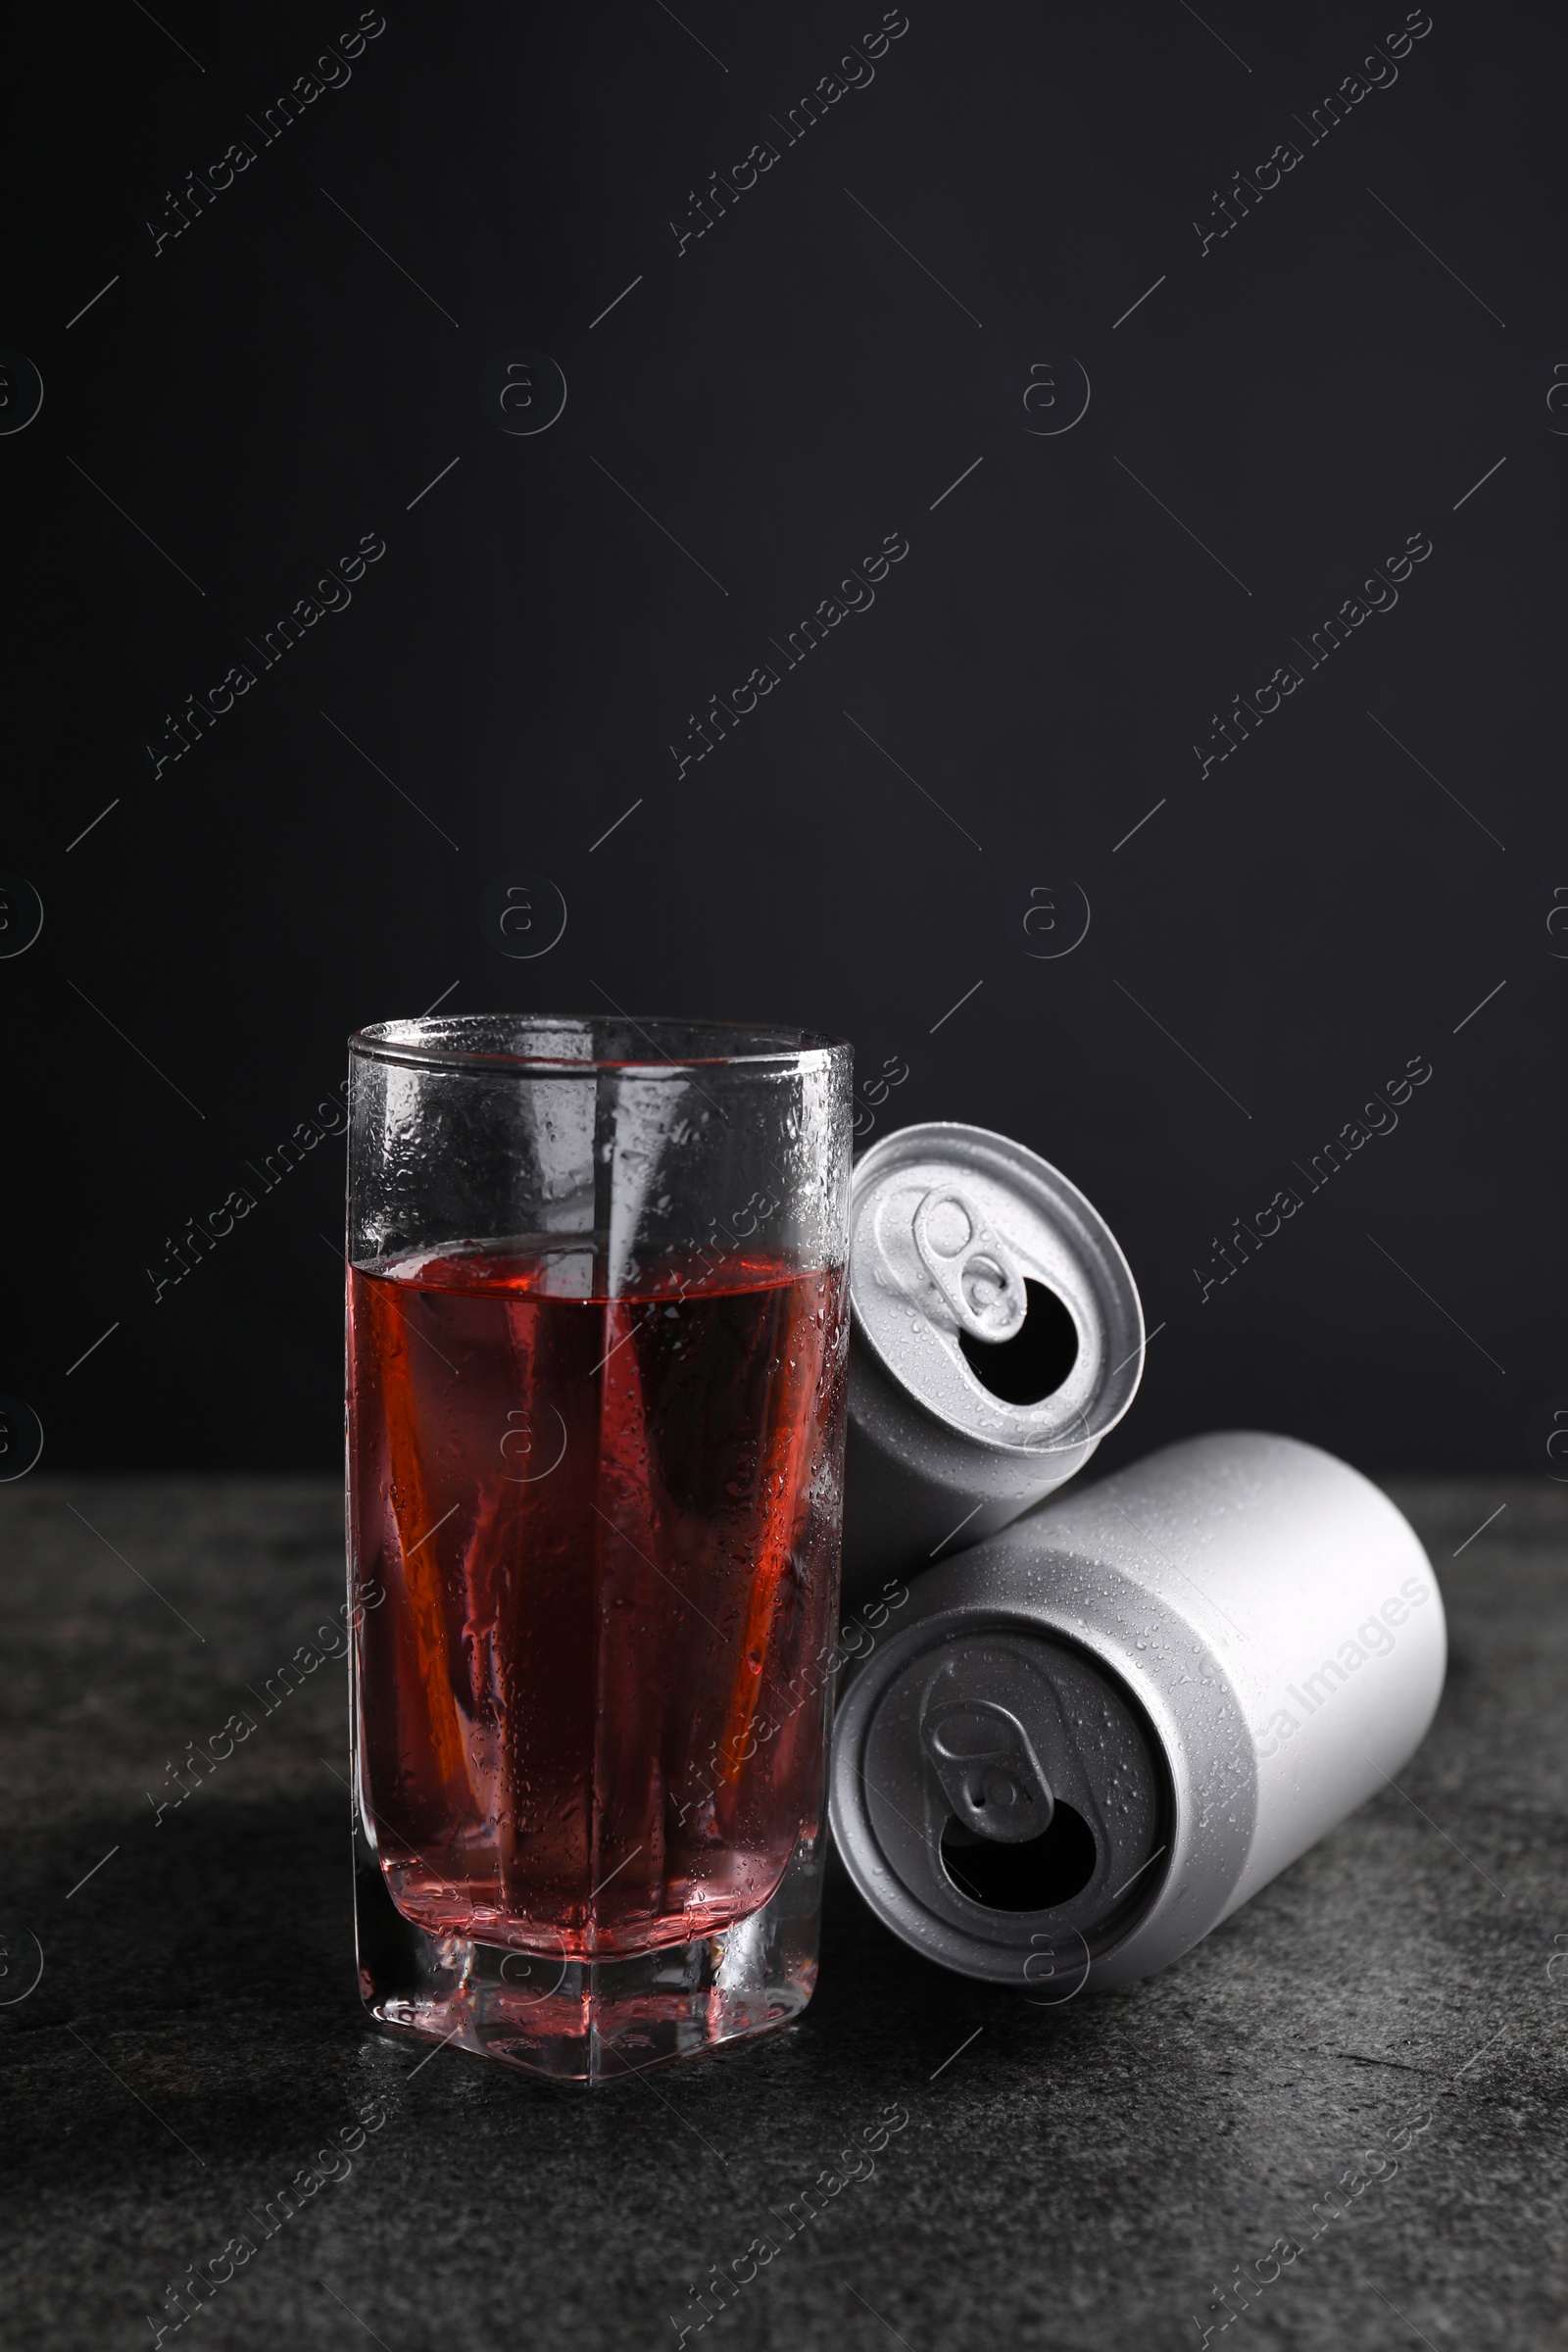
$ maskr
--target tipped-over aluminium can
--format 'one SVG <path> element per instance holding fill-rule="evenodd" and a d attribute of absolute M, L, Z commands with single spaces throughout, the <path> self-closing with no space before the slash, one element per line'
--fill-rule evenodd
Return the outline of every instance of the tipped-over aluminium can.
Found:
<path fill-rule="evenodd" d="M 1426 1734 L 1443 1687 L 1446 1649 L 1443 1603 L 1422 1544 L 1395 1505 L 1362 1476 L 1317 1448 L 1282 1437 L 1228 1433 L 1175 1444 L 1086 1491 L 1053 1502 L 911 1582 L 907 1618 L 852 1677 L 835 1724 L 830 1802 L 835 1842 L 861 1893 L 886 1924 L 921 1953 L 968 1977 L 1016 1984 L 1047 2003 L 1139 1979 L 1178 1958 L 1398 1772 Z"/>
<path fill-rule="evenodd" d="M 983 1129 L 944 1121 L 907 1127 L 874 1145 L 856 1165 L 852 1207 L 852 1324 L 843 1592 L 849 1608 L 889 1572 L 906 1576 L 951 1543 L 967 1546 L 1002 1528 L 1076 1474 L 1133 1400 L 1142 1372 L 1145 1323 L 1130 1269 L 1105 1222 L 1068 1179 L 1021 1145 Z"/>

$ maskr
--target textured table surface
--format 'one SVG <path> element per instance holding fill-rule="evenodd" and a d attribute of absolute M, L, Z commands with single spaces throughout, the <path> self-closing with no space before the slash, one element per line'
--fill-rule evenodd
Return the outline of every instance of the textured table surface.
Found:
<path fill-rule="evenodd" d="M 28 2349 L 148 2345 L 168 2285 L 246 2232 L 259 2249 L 172 2342 L 450 2352 L 546 2344 L 723 2347 L 1054 2346 L 1148 2352 L 1217 2341 L 1227 2315 L 1214 2290 L 1249 2276 L 1248 2334 L 1298 2347 L 1568 2344 L 1563 2055 L 1568 2010 L 1567 1491 L 1455 1481 L 1393 1486 L 1435 1558 L 1449 1607 L 1453 1660 L 1438 1725 L 1402 1778 L 1180 1963 L 1150 1983 L 1052 2009 L 949 1976 L 907 1954 L 834 1880 L 818 1995 L 799 2026 L 769 2041 L 583 2097 L 366 2031 L 352 1969 L 344 1668 L 326 1665 L 179 1809 L 154 1820 L 169 1764 L 213 1736 L 341 1597 L 341 1499 L 318 1481 L 30 1479 L 0 1494 L 5 1626 L 4 2142 L 8 2182 L 0 2341 Z M 382 2119 L 343 2170 L 269 2238 L 251 2220 L 364 2108 Z M 857 2172 L 789 2238 L 779 2216 L 822 2176 Z M 692 2294 L 716 2266 L 731 2278 L 728 2305 L 705 2325 Z M 836 2162 L 889 2112 L 904 2117 L 875 2158 Z M 31 1934 L 44 1951 L 42 1979 L 21 1999 Z M 742 2285 L 754 2238 L 779 2250 Z"/>

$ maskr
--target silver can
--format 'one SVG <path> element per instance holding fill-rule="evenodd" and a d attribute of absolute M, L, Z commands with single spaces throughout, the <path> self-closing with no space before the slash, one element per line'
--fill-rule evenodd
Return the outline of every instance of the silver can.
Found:
<path fill-rule="evenodd" d="M 964 1976 L 1018 1984 L 1048 2003 L 1143 1978 L 1179 1957 L 1401 1770 L 1429 1728 L 1443 1687 L 1447 1643 L 1442 1599 L 1421 1543 L 1395 1505 L 1356 1471 L 1307 1444 L 1263 1434 L 1220 1434 L 1175 1444 L 1086 1491 L 1051 1503 L 911 1582 L 907 1617 L 850 1682 L 835 1726 L 830 1807 L 836 1846 L 871 1909 L 913 1948 Z"/>
<path fill-rule="evenodd" d="M 950 1544 L 968 1546 L 1000 1529 L 1074 1476 L 1132 1402 L 1142 1373 L 1145 1322 L 1130 1269 L 1105 1221 L 1064 1176 L 1023 1146 L 978 1127 L 936 1121 L 896 1131 L 862 1154 L 854 1173 L 851 1264 L 852 1323 L 844 1552 L 847 1606 L 892 1571 L 907 1576 Z"/>

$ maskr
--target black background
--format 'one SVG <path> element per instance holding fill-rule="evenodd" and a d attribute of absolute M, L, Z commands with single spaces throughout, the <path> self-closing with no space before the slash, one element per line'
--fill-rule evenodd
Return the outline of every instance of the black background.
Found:
<path fill-rule="evenodd" d="M 0 340 L 42 371 L 43 411 L 0 449 L 8 546 L 8 802 L 0 862 L 42 894 L 42 935 L 0 968 L 11 1174 L 1 1387 L 40 1412 L 54 1466 L 330 1466 L 340 1442 L 341 1146 L 325 1143 L 161 1303 L 147 1271 L 330 1092 L 352 1027 L 428 1007 L 667 1011 L 795 1019 L 854 1038 L 861 1077 L 907 1062 L 874 1128 L 944 1115 L 1006 1129 L 1066 1169 L 1110 1218 L 1139 1276 L 1154 1340 L 1140 1403 L 1104 1458 L 1225 1422 L 1289 1430 L 1375 1468 L 1531 1468 L 1530 1420 L 1560 1386 L 1562 960 L 1546 922 L 1568 864 L 1559 780 L 1567 446 L 1545 391 L 1568 347 L 1560 270 L 1562 19 L 1545 8 L 1450 12 L 1316 145 L 1304 122 L 1404 17 L 1402 8 L 919 6 L 859 87 L 791 145 L 780 122 L 883 12 L 840 6 L 388 9 L 385 31 L 270 145 L 251 124 L 358 15 L 292 6 L 209 13 L 164 5 L 33 13 L 9 35 L 7 283 Z M 548 956 L 509 961 L 480 933 L 485 890 L 516 869 L 554 879 L 570 918 Z M 569 397 L 547 434 L 508 435 L 479 404 L 486 364 L 520 348 L 553 356 Z M 388 552 L 272 670 L 246 649 L 368 532 Z M 795 671 L 771 648 L 893 532 L 910 553 Z M 1434 1076 L 1319 1194 L 1295 1173 L 1416 1054 Z M 1318 671 L 1296 649 L 1417 531 L 1434 553 Z M 1305 682 L 1252 740 L 1200 777 L 1216 712 L 1295 660 Z M 675 776 L 691 714 L 772 660 L 781 684 L 708 759 Z M 184 758 L 153 773 L 166 717 L 245 661 L 258 683 Z M 1292 1184 L 1304 1206 L 1232 1280 L 1200 1297 L 1219 1237 Z M 1219 190 L 1294 137 L 1303 160 L 1231 233 L 1200 249 Z M 172 192 L 243 137 L 256 162 L 154 255 Z M 779 161 L 699 239 L 691 195 L 770 138 Z M 1028 432 L 1020 383 L 1054 364 L 1061 417 L 1078 381 L 1089 412 L 1053 438 Z M 1053 960 L 1039 907 L 1072 907 L 1087 893 L 1089 934 Z"/>

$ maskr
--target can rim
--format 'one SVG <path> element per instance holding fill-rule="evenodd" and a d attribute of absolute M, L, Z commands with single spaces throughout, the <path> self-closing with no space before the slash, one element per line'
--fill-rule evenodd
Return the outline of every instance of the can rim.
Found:
<path fill-rule="evenodd" d="M 1083 1938 L 1089 1962 L 1079 1990 L 1093 1988 L 1094 1972 L 1145 1929 L 1167 1895 L 1176 1857 L 1178 1799 L 1160 1728 L 1140 1690 L 1092 1643 L 1015 1601 L 992 1597 L 970 1610 L 960 1603 L 947 1603 L 902 1627 L 875 1666 L 869 1656 L 841 1698 L 835 1730 L 828 1792 L 829 1822 L 836 1849 L 860 1896 L 882 1924 L 924 1958 L 973 1980 L 1016 1984 L 1018 1944 L 985 1939 L 933 1913 L 889 1866 L 871 1819 L 859 1760 L 880 1704 L 901 1673 L 927 1648 L 939 1648 L 959 1632 L 965 1637 L 1006 1633 L 1061 1647 L 1112 1683 L 1144 1735 L 1154 1769 L 1167 1835 L 1149 1885 L 1123 1912 L 1111 1914 L 1109 1937 Z M 1022 1925 L 1047 1916 L 1045 1912 L 1013 1914 Z M 922 1921 L 930 1921 L 936 1934 L 919 1932 Z"/>
<path fill-rule="evenodd" d="M 854 1163 L 850 1208 L 851 1230 L 854 1234 L 866 1189 L 902 1161 L 953 1152 L 961 1168 L 966 1149 L 971 1162 L 1007 1164 L 1014 1178 L 1026 1177 L 1090 1242 L 1086 1251 L 1075 1235 L 1075 1253 L 1098 1262 L 1110 1283 L 1106 1331 L 1120 1320 L 1124 1347 L 1120 1360 L 1102 1372 L 1088 1414 L 1079 1409 L 1073 1420 L 1031 1440 L 1022 1414 L 1041 1412 L 1051 1399 L 1020 1409 L 1016 1436 L 971 1428 L 909 1387 L 905 1368 L 891 1355 L 861 1310 L 852 1250 L 851 1306 L 853 1333 L 905 1402 L 942 1430 L 956 1431 L 985 1453 L 1022 1459 L 1092 1449 L 1123 1419 L 1137 1396 L 1149 1344 L 1141 1298 L 1129 1262 L 1106 1219 L 1075 1183 L 1042 1155 L 1015 1139 L 964 1121 L 927 1121 L 896 1129 L 867 1148 Z M 999 1403 L 970 1373 L 966 1374 L 991 1408 Z"/>

